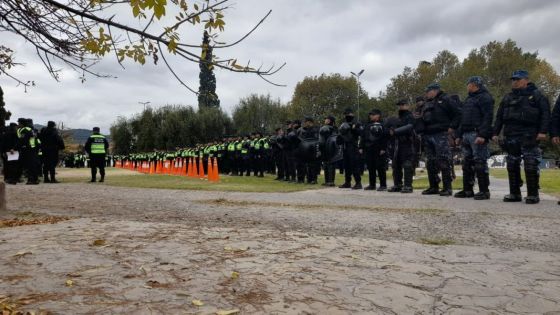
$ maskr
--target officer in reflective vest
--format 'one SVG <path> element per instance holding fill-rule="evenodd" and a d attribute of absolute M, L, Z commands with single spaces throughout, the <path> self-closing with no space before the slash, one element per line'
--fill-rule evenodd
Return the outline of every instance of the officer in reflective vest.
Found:
<path fill-rule="evenodd" d="M 19 159 L 21 162 L 23 167 L 26 171 L 28 180 L 26 184 L 29 185 L 35 185 L 39 184 L 38 177 L 40 167 L 40 163 L 38 155 L 38 145 L 35 133 L 33 129 L 31 120 L 23 118 L 19 118 L 18 121 L 18 128 L 16 133 L 18 140 L 18 149 L 20 153 Z"/>
<path fill-rule="evenodd" d="M 96 182 L 97 168 L 99 168 L 99 172 L 101 176 L 99 182 L 104 182 L 105 174 L 105 158 L 109 147 L 107 139 L 102 135 L 100 133 L 100 127 L 93 127 L 93 133 L 88 139 L 85 145 L 85 149 L 88 154 L 90 158 L 91 178 L 91 182 Z"/>

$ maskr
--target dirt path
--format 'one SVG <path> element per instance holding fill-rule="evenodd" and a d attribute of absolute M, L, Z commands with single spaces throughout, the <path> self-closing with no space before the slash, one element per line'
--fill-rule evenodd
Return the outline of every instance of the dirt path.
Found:
<path fill-rule="evenodd" d="M 560 209 L 550 197 L 537 206 L 503 204 L 500 191 L 488 203 L 446 198 L 333 189 L 280 194 L 260 193 L 224 193 L 122 188 L 87 184 L 8 187 L 8 213 L 0 215 L 10 217 L 27 211 L 74 218 L 54 224 L 33 225 L 0 229 L 0 280 L 3 289 L 0 293 L 21 309 L 43 309 L 62 314 L 132 313 L 137 314 L 212 314 L 220 310 L 239 310 L 244 314 L 420 314 L 539 313 L 560 314 Z M 429 246 L 421 242 L 444 242 L 457 244 L 449 246 Z M 192 305 L 194 299 L 204 302 L 203 306 Z"/>

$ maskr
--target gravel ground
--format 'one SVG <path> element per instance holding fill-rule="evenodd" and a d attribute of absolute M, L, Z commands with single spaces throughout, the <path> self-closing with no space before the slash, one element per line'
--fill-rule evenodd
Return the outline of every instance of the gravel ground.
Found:
<path fill-rule="evenodd" d="M 137 314 L 213 314 L 220 310 L 238 310 L 244 314 L 489 314 L 560 314 L 560 208 L 552 197 L 544 196 L 540 205 L 506 204 L 500 201 L 505 189 L 505 181 L 493 180 L 493 200 L 482 201 L 420 196 L 418 191 L 411 195 L 332 189 L 291 193 L 240 193 L 121 188 L 97 184 L 69 184 L 7 187 L 8 212 L 0 217 L 11 217 L 29 212 L 44 215 L 67 216 L 70 220 L 56 223 L 5 228 L 0 229 L 0 282 L 4 283 L 0 298 L 23 309 L 43 309 L 62 314 L 132 313 Z M 446 243 L 455 245 L 433 246 L 422 243 Z M 194 306 L 192 300 L 204 301 L 204 306 Z"/>

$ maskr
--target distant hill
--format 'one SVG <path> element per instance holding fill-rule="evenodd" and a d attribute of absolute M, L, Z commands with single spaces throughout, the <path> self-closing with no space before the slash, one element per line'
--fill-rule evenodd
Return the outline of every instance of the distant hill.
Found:
<path fill-rule="evenodd" d="M 77 144 L 84 144 L 92 133 L 92 131 L 88 129 L 68 129 L 63 131 L 65 133 L 69 134 L 73 141 Z M 34 125 L 34 126 L 37 130 L 41 130 L 41 129 L 46 126 L 40 125 Z M 106 135 L 107 138 L 110 142 L 110 137 Z"/>

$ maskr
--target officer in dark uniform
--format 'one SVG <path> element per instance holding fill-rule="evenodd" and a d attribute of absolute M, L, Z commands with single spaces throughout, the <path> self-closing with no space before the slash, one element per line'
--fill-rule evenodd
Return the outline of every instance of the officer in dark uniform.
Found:
<path fill-rule="evenodd" d="M 285 166 L 285 147 L 287 143 L 283 128 L 275 128 L 275 135 L 272 136 L 270 140 L 272 149 L 272 157 L 275 165 L 277 169 L 277 176 L 275 180 L 283 181 L 286 177 Z"/>
<path fill-rule="evenodd" d="M 306 178 L 308 184 L 317 184 L 317 178 L 320 171 L 319 148 L 319 138 L 318 129 L 314 124 L 314 119 L 310 117 L 306 117 L 304 120 L 304 124 L 298 131 L 298 137 L 300 141 L 298 149 L 299 163 L 299 169 L 297 175 L 299 183 L 303 182 Z"/>
<path fill-rule="evenodd" d="M 59 151 L 65 148 L 64 142 L 62 138 L 59 134 L 56 128 L 56 125 L 54 121 L 50 121 L 47 123 L 47 127 L 43 128 L 39 134 L 39 138 L 41 142 L 41 146 L 43 155 L 43 167 L 44 183 L 58 183 L 55 176 L 55 169 L 59 161 Z"/>
<path fill-rule="evenodd" d="M 380 185 L 377 191 L 385 191 L 387 188 L 386 180 L 387 158 L 387 139 L 388 135 L 386 131 L 382 117 L 382 113 L 379 109 L 374 109 L 368 114 L 369 122 L 364 126 L 362 140 L 360 144 L 360 149 L 361 153 L 365 154 L 365 160 L 369 173 L 369 185 L 363 189 L 366 190 L 376 190 L 376 179 L 379 178 Z"/>
<path fill-rule="evenodd" d="M 459 105 L 443 91 L 438 83 L 431 83 L 426 89 L 426 102 L 422 110 L 420 122 L 420 128 L 423 135 L 424 148 L 427 156 L 427 167 L 429 183 L 430 187 L 421 193 L 425 195 L 431 195 L 438 194 L 441 196 L 452 196 L 452 169 L 453 165 L 448 135 L 454 134 L 459 125 L 461 117 Z M 440 193 L 438 182 L 438 175 L 440 171 L 443 184 L 443 188 Z"/>
<path fill-rule="evenodd" d="M 336 125 L 335 117 L 330 115 L 325 118 L 324 124 L 319 131 L 319 143 L 323 165 L 325 182 L 321 185 L 334 188 L 335 184 L 336 164 L 343 159 L 342 147 L 340 145 L 338 139 L 339 135 Z"/>
<path fill-rule="evenodd" d="M 361 178 L 362 165 L 363 161 L 359 149 L 359 145 L 362 132 L 362 127 L 360 123 L 355 121 L 353 110 L 351 108 L 347 108 L 344 112 L 345 120 L 339 127 L 339 132 L 343 143 L 343 147 L 345 182 L 343 185 L 339 186 L 339 188 L 343 188 L 362 189 Z M 351 185 L 352 175 L 354 178 L 356 184 L 352 187 Z"/>
<path fill-rule="evenodd" d="M 397 102 L 398 110 L 398 116 L 388 120 L 386 127 L 389 131 L 390 138 L 389 142 L 391 161 L 392 159 L 393 179 L 394 185 L 387 191 L 391 192 L 412 193 L 413 189 L 412 185 L 413 181 L 414 165 L 415 154 L 414 141 L 416 137 L 414 127 L 415 122 L 413 114 L 410 111 L 410 105 L 406 99 L 402 99 Z"/>
<path fill-rule="evenodd" d="M 289 177 L 289 181 L 296 183 L 298 163 L 298 149 L 300 140 L 297 133 L 298 129 L 300 128 L 301 122 L 300 120 L 294 120 L 289 126 L 287 136 L 289 144 L 287 152 L 287 173 Z"/>
<path fill-rule="evenodd" d="M 17 129 L 19 158 L 22 166 L 27 172 L 27 185 L 35 185 L 39 184 L 38 175 L 40 164 L 38 153 L 39 148 L 36 136 L 34 131 L 32 128 L 32 124 L 30 119 L 20 118 L 18 121 L 18 131 Z"/>
<path fill-rule="evenodd" d="M 97 168 L 99 168 L 99 172 L 101 176 L 99 182 L 104 182 L 105 174 L 105 157 L 108 152 L 109 146 L 107 139 L 102 135 L 100 133 L 100 127 L 93 127 L 93 134 L 89 137 L 84 146 L 85 150 L 88 154 L 90 159 L 91 177 L 91 182 L 96 182 Z"/>
<path fill-rule="evenodd" d="M 2 145 L 4 168 L 4 181 L 8 184 L 16 185 L 21 175 L 21 168 L 19 159 L 8 160 L 8 155 L 15 154 L 16 151 L 18 151 L 18 144 L 19 140 L 17 135 L 18 125 L 14 123 L 10 123 L 6 131 L 2 136 Z"/>
<path fill-rule="evenodd" d="M 516 70 L 512 76 L 512 92 L 508 93 L 502 100 L 497 111 L 494 132 L 494 140 L 498 141 L 498 136 L 503 128 L 503 138 L 502 147 L 508 153 L 506 158 L 510 190 L 510 194 L 504 196 L 504 202 L 517 202 L 522 201 L 520 189 L 521 179 L 520 164 L 523 159 L 527 189 L 527 196 L 525 200 L 527 204 L 535 204 L 539 202 L 539 164 L 542 157 L 541 151 L 538 145 L 540 141 L 545 141 L 550 123 L 550 105 L 548 100 L 529 79 L 529 73 L 524 70 Z"/>
<path fill-rule="evenodd" d="M 551 119 L 550 132 L 553 144 L 557 146 L 560 146 L 560 96 L 559 96 L 555 104 L 552 114 Z M 558 203 L 560 206 L 560 201 Z"/>
<path fill-rule="evenodd" d="M 462 164 L 463 176 L 463 190 L 457 192 L 454 196 L 458 198 L 469 198 L 474 197 L 475 200 L 484 200 L 490 198 L 488 161 L 489 155 L 488 142 L 491 138 L 493 133 L 492 127 L 493 117 L 494 100 L 484 85 L 481 77 L 477 76 L 473 76 L 468 79 L 467 84 L 468 95 L 462 107 L 461 123 L 457 131 L 456 145 L 462 144 L 463 166 Z M 475 174 L 477 179 L 479 188 L 479 192 L 475 195 L 473 190 Z"/>

